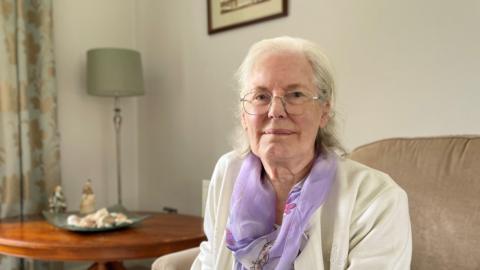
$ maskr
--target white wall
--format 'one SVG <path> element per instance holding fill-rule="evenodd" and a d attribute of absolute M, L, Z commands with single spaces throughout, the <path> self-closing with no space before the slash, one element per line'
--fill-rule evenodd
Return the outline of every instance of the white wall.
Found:
<path fill-rule="evenodd" d="M 81 0 L 54 0 L 54 23 L 58 100 L 58 112 L 61 143 L 61 160 L 62 180 L 69 209 L 78 210 L 83 182 L 88 178 L 92 179 L 98 207 L 113 205 L 117 201 L 114 133 L 112 120 L 113 114 L 113 99 L 96 97 L 87 95 L 85 77 L 86 51 L 91 48 L 106 47 L 135 48 L 135 3 L 131 0 Z M 138 138 L 136 98 L 122 99 L 120 103 L 123 108 L 122 146 L 123 164 L 123 199 L 127 207 L 133 209 L 138 208 L 138 166 Z"/>
<path fill-rule="evenodd" d="M 319 43 L 330 57 L 335 67 L 339 93 L 337 106 L 340 123 L 340 134 L 346 147 L 350 149 L 364 143 L 384 137 L 480 133 L 476 119 L 480 116 L 479 91 L 480 36 L 477 29 L 480 24 L 480 2 L 473 0 L 449 1 L 427 0 L 384 1 L 376 0 L 352 1 L 315 0 L 289 1 L 291 14 L 287 17 L 209 36 L 206 33 L 206 12 L 205 1 L 190 0 L 178 1 L 145 0 L 137 2 L 136 25 L 136 39 L 145 59 L 147 98 L 139 100 L 139 183 L 139 207 L 147 209 L 158 209 L 166 204 L 187 213 L 200 214 L 201 179 L 210 177 L 215 162 L 220 155 L 230 149 L 227 138 L 235 124 L 233 113 L 238 98 L 234 90 L 233 73 L 251 44 L 263 38 L 285 35 L 303 37 Z"/>
<path fill-rule="evenodd" d="M 145 73 L 146 97 L 122 99 L 124 109 L 123 152 L 124 197 L 128 208 L 135 209 L 158 210 L 167 205 L 177 208 L 184 213 L 200 214 L 201 179 L 209 178 L 218 157 L 230 149 L 228 137 L 236 122 L 233 113 L 238 99 L 232 75 L 251 44 L 263 38 L 285 35 L 303 37 L 319 43 L 330 57 L 336 69 L 339 96 L 337 104 L 341 138 L 348 149 L 373 140 L 395 136 L 407 136 L 480 133 L 476 119 L 480 116 L 479 91 L 480 36 L 477 29 L 480 24 L 480 2 L 473 0 L 450 1 L 426 0 L 385 1 L 375 0 L 351 1 L 316 0 L 289 1 L 290 9 L 287 17 L 208 36 L 206 28 L 206 1 L 111 0 L 95 1 L 55 0 L 54 5 L 60 133 L 61 132 L 62 178 L 71 209 L 78 208 L 81 187 L 86 178 L 92 178 L 100 207 L 116 202 L 115 154 L 113 127 L 111 123 L 113 100 L 88 96 L 85 87 L 85 53 L 90 48 L 108 46 L 138 49 L 142 54 Z"/>

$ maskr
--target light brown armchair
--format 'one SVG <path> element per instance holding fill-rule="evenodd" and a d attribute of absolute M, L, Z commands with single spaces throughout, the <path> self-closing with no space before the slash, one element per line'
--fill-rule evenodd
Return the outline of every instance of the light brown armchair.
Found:
<path fill-rule="evenodd" d="M 357 148 L 348 157 L 387 173 L 408 193 L 409 201 L 413 239 L 412 270 L 480 269 L 480 136 L 448 136 L 444 137 L 402 138 L 387 139 L 371 143 Z M 178 253 L 164 256 L 158 259 L 152 268 L 156 270 L 177 270 L 188 269 L 198 252 L 198 247 L 182 253 Z"/>
<path fill-rule="evenodd" d="M 480 136 L 448 136 L 442 137 L 386 139 L 362 146 L 354 150 L 350 157 L 369 166 L 388 173 L 408 194 L 412 227 L 413 253 L 411 269 L 418 270 L 469 269 L 476 270 L 480 269 Z"/>

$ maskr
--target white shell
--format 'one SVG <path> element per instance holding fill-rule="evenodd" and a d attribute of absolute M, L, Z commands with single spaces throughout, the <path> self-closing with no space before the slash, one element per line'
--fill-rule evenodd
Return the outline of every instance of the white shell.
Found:
<path fill-rule="evenodd" d="M 79 226 L 80 220 L 80 218 L 76 215 L 69 215 L 67 219 L 67 224 L 71 226 Z"/>
<path fill-rule="evenodd" d="M 125 214 L 121 213 L 112 212 L 110 213 L 105 207 L 99 210 L 82 218 L 75 215 L 70 215 L 67 219 L 67 224 L 69 225 L 86 228 L 110 228 L 116 225 L 119 225 L 125 223 L 131 224 L 133 221 L 129 219 Z"/>

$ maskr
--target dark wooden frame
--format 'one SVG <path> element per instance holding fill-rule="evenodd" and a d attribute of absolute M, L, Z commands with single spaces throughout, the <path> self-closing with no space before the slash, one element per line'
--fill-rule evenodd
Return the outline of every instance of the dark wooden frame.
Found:
<path fill-rule="evenodd" d="M 282 4 L 282 12 L 277 14 L 268 15 L 264 17 L 250 20 L 240 21 L 237 23 L 213 29 L 212 22 L 211 1 L 213 0 L 207 0 L 208 26 L 208 34 L 213 34 L 224 31 L 253 24 L 256 23 L 265 21 L 277 18 L 282 17 L 288 16 L 288 1 L 286 0 L 281 0 Z"/>

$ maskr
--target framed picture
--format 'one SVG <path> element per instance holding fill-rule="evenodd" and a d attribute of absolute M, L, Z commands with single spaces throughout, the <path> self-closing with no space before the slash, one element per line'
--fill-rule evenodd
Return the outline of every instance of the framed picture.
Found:
<path fill-rule="evenodd" d="M 289 15 L 288 12 L 287 0 L 207 0 L 208 20 L 208 33 L 211 34 L 247 25 Z"/>

